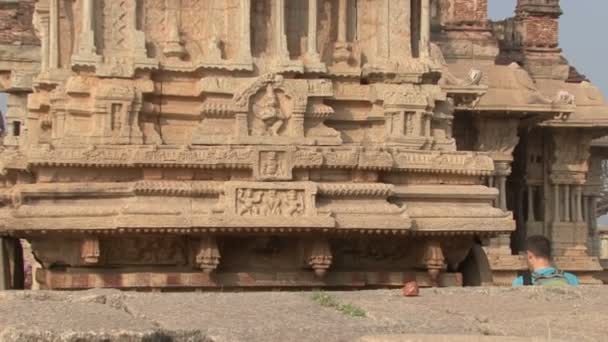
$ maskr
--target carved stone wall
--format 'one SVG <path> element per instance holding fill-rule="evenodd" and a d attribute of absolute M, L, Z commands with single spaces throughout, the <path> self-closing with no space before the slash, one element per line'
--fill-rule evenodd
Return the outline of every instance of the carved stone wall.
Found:
<path fill-rule="evenodd" d="M 146 1 L 38 0 L 34 8 L 33 23 L 40 42 L 36 60 L 23 64 L 5 63 L 0 54 L 0 85 L 10 91 L 9 122 L 22 130 L 18 136 L 6 136 L 0 152 L 0 234 L 28 238 L 42 262 L 41 281 L 48 288 L 75 288 L 95 286 L 162 287 L 271 286 L 329 284 L 342 285 L 361 276 L 365 285 L 390 284 L 414 276 L 431 285 L 440 285 L 442 271 L 456 270 L 475 241 L 483 241 L 494 266 L 508 264 L 515 271 L 522 260 L 511 254 L 508 235 L 516 226 L 507 204 L 511 196 L 507 181 L 520 133 L 557 113 L 566 120 L 576 105 L 572 95 L 564 91 L 549 99 L 524 67 L 495 65 L 499 44 L 487 22 L 487 0 L 310 0 Z M 553 151 L 542 151 L 551 172 L 536 171 L 536 186 L 547 180 L 576 192 L 585 180 L 585 144 L 562 145 L 564 141 L 588 141 L 588 131 L 565 129 L 556 132 Z M 522 21 L 516 26 L 523 45 L 551 49 L 555 31 L 553 7 L 521 2 L 518 9 Z M 571 220 L 542 231 L 553 235 L 561 255 L 575 255 L 583 261 L 579 224 Z M 540 42 L 525 45 L 535 34 Z M 77 269 L 75 274 L 52 266 Z M 379 270 L 389 272 L 390 277 L 373 273 Z"/>

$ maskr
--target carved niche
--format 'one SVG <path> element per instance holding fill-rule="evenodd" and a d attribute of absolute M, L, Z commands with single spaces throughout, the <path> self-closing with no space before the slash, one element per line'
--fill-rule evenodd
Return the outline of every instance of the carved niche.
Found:
<path fill-rule="evenodd" d="M 285 148 L 281 149 L 277 148 L 260 148 L 257 152 L 257 156 L 253 172 L 255 180 L 292 180 L 292 175 L 293 159 L 295 149 L 291 148 Z"/>
<path fill-rule="evenodd" d="M 96 119 L 93 123 L 95 132 L 91 138 L 93 139 L 92 143 L 96 142 L 110 144 L 139 144 L 143 143 L 143 135 L 139 126 L 139 114 L 141 109 L 142 101 L 141 95 L 134 87 L 106 84 L 99 87 L 95 96 L 95 113 Z"/>
<path fill-rule="evenodd" d="M 280 88 L 276 88 L 269 83 L 262 92 L 258 93 L 252 103 L 252 109 L 248 118 L 248 131 L 250 136 L 270 136 L 272 137 L 285 135 L 291 121 L 293 112 L 293 106 L 291 102 L 291 97 L 285 94 Z"/>
<path fill-rule="evenodd" d="M 324 121 L 328 119 L 334 112 L 330 106 L 323 104 L 323 99 L 333 96 L 332 82 L 324 79 L 307 80 L 303 79 L 288 79 L 278 74 L 271 73 L 237 82 L 222 78 L 210 78 L 201 83 L 201 93 L 207 97 L 201 109 L 202 120 L 193 137 L 193 144 L 215 144 L 219 143 L 273 145 L 336 145 L 341 143 L 340 133 L 324 125 Z M 234 94 L 230 102 L 218 102 L 217 94 Z M 233 124 L 234 129 L 227 130 L 227 123 Z M 236 87 L 237 91 L 232 90 Z"/>

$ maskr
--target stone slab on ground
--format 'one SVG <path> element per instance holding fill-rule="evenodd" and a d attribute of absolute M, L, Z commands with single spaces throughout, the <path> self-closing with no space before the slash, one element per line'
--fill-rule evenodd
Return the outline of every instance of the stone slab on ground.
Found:
<path fill-rule="evenodd" d="M 142 293 L 111 290 L 95 290 L 76 292 L 0 292 L 0 341 L 276 341 L 375 341 L 379 342 L 408 341 L 484 341 L 483 336 L 490 336 L 489 341 L 541 341 L 605 341 L 608 334 L 608 287 L 583 287 L 579 288 L 459 288 L 423 289 L 419 297 L 403 298 L 398 290 L 377 290 L 350 292 L 326 292 L 321 296 L 312 292 L 286 292 Z"/>

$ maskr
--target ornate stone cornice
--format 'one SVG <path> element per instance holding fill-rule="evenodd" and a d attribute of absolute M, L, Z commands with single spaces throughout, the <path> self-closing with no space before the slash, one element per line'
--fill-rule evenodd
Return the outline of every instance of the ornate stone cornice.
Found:
<path fill-rule="evenodd" d="M 0 161 L 5 168 L 50 167 L 62 166 L 67 167 L 173 167 L 215 169 L 251 169 L 257 164 L 256 149 L 251 146 L 233 145 L 184 148 L 163 148 L 143 146 L 120 146 L 69 148 L 35 148 L 27 151 L 17 157 L 9 154 L 0 154 Z M 308 169 L 313 168 L 328 168 L 382 170 L 390 170 L 406 172 L 455 174 L 474 176 L 479 175 L 489 175 L 494 172 L 493 159 L 486 153 L 462 152 L 424 151 L 402 149 L 398 147 L 365 147 L 353 146 L 331 147 L 311 147 L 299 146 L 287 152 L 293 154 L 294 168 Z"/>

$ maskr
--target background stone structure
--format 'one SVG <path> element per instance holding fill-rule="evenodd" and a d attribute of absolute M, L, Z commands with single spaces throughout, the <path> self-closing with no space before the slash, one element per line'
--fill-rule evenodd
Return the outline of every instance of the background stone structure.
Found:
<path fill-rule="evenodd" d="M 553 241 L 558 267 L 579 274 L 584 283 L 598 283 L 601 267 L 597 246 L 600 239 L 595 220 L 597 198 L 601 195 L 592 146 L 594 139 L 607 135 L 608 109 L 600 92 L 562 58 L 558 43 L 559 1 L 519 0 L 515 17 L 497 23 L 487 20 L 487 0 L 343 0 L 275 1 L 264 0 L 146 1 L 38 0 L 32 14 L 28 2 L 0 2 L 3 12 L 20 23 L 32 21 L 40 46 L 27 25 L 3 30 L 0 36 L 13 38 L 0 57 L 0 89 L 9 93 L 8 126 L 0 154 L 0 223 L 3 287 L 20 287 L 19 238 L 28 240 L 39 264 L 35 282 L 43 288 L 68 289 L 96 287 L 151 288 L 398 286 L 414 278 L 423 286 L 495 283 L 506 284 L 525 267 L 521 243 L 529 234 L 545 234 Z"/>
<path fill-rule="evenodd" d="M 36 36 L 32 24 L 32 18 L 34 10 L 35 0 L 24 0 L 20 1 L 14 0 L 1 0 L 0 19 L 0 44 L 39 45 L 39 40 Z"/>

